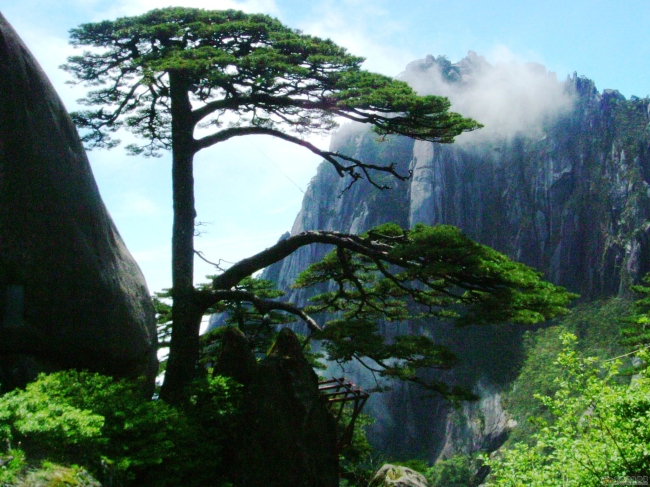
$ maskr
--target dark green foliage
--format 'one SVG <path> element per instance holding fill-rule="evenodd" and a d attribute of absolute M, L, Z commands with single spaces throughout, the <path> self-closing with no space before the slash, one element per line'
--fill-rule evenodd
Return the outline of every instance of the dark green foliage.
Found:
<path fill-rule="evenodd" d="M 643 284 L 630 287 L 637 294 L 638 298 L 634 304 L 634 314 L 628 318 L 626 326 L 621 329 L 621 342 L 623 345 L 637 348 L 650 345 L 650 273 L 643 278 Z"/>
<path fill-rule="evenodd" d="M 149 470 L 144 478 L 149 485 L 200 487 L 208 485 L 227 485 L 227 480 L 231 474 L 226 459 L 233 439 L 238 433 L 238 429 L 242 427 L 239 420 L 239 414 L 242 399 L 241 386 L 232 379 L 216 375 L 207 375 L 198 378 L 191 384 L 189 402 L 182 411 L 183 415 L 188 426 L 183 430 L 177 432 L 181 434 L 176 442 L 172 458 L 164 464 Z"/>
<path fill-rule="evenodd" d="M 341 475 L 340 487 L 366 487 L 374 474 L 379 468 L 383 462 L 382 456 L 372 448 L 368 441 L 366 433 L 366 427 L 376 422 L 372 417 L 361 413 L 356 419 L 351 446 L 343 450 L 339 456 Z M 351 408 L 345 408 L 343 415 L 343 423 L 347 422 L 350 418 L 351 412 Z"/>
<path fill-rule="evenodd" d="M 0 397 L 0 428 L 4 441 L 21 445 L 31 462 L 45 457 L 49 461 L 83 464 L 107 485 L 202 485 L 223 475 L 220 453 L 229 430 L 228 425 L 234 417 L 237 400 L 237 387 L 230 381 L 220 377 L 207 380 L 194 386 L 190 409 L 182 412 L 161 401 L 152 401 L 143 397 L 139 384 L 85 372 L 67 371 L 41 376 L 23 390 L 17 390 Z M 185 478 L 191 473 L 190 481 Z"/>
<path fill-rule="evenodd" d="M 251 350 L 258 358 L 264 358 L 277 338 L 280 327 L 295 320 L 291 315 L 275 310 L 261 312 L 255 307 L 246 301 L 231 301 L 225 300 L 217 303 L 206 310 L 206 315 L 225 313 L 223 325 L 201 335 L 200 340 L 201 347 L 199 363 L 208 369 L 215 362 L 220 350 L 222 333 L 230 326 L 234 327 L 244 333 Z M 171 299 L 171 290 L 167 289 L 161 292 L 157 292 L 153 298 L 158 317 L 159 343 L 160 348 L 168 347 L 171 323 L 171 307 L 168 303 Z M 272 281 L 266 279 L 247 277 L 234 287 L 233 290 L 252 294 L 263 299 L 273 299 L 283 296 L 284 292 L 277 289 L 277 285 Z M 321 369 L 326 368 L 319 360 L 324 355 L 312 351 L 311 346 L 306 337 L 299 335 L 298 337 L 303 343 L 302 352 L 314 368 Z M 199 284 L 198 289 L 210 289 L 211 283 Z M 161 372 L 165 370 L 166 360 L 161 360 Z M 205 276 L 210 280 L 216 276 Z"/>
<path fill-rule="evenodd" d="M 642 99 L 634 96 L 627 100 L 613 96 L 607 100 L 608 108 L 612 111 L 613 119 L 612 128 L 616 136 L 625 149 L 631 152 L 635 152 L 639 150 L 640 146 L 644 145 L 648 134 L 648 120 L 647 115 L 648 99 Z"/>
<path fill-rule="evenodd" d="M 424 473 L 429 483 L 430 487 L 470 487 L 477 469 L 475 464 L 475 460 L 466 455 L 457 455 L 450 458 L 438 461 L 435 465 L 427 469 Z"/>
<path fill-rule="evenodd" d="M 253 352 L 257 354 L 265 354 L 276 338 L 278 326 L 294 320 L 288 315 L 273 309 L 263 313 L 248 302 L 231 300 L 224 300 L 216 303 L 205 310 L 205 315 L 225 313 L 224 326 L 233 326 L 241 330 L 246 336 Z M 172 306 L 168 303 L 172 302 L 171 289 L 166 289 L 161 292 L 156 292 L 153 299 L 157 315 L 159 335 L 159 348 L 169 347 L 170 342 L 172 319 Z M 269 280 L 250 277 L 246 277 L 231 289 L 250 294 L 263 299 L 275 299 L 284 295 L 283 291 L 278 290 L 276 284 Z M 220 329 L 218 328 L 201 336 L 201 360 L 203 364 L 210 363 L 216 353 L 219 343 Z M 207 289 L 211 288 L 211 283 L 199 284 L 198 289 Z M 217 276 L 205 276 L 211 280 Z"/>
<path fill-rule="evenodd" d="M 455 358 L 449 349 L 424 336 L 398 335 L 390 339 L 379 331 L 378 324 L 381 320 L 394 321 L 430 316 L 454 321 L 457 325 L 486 324 L 506 321 L 523 324 L 533 324 L 566 312 L 568 303 L 575 295 L 542 280 L 539 273 L 485 246 L 475 243 L 454 227 L 442 225 L 434 227 L 416 225 L 412 231 L 406 231 L 393 224 L 384 224 L 368 232 L 360 238 L 371 243 L 376 252 L 362 253 L 340 248 L 330 253 L 320 262 L 312 265 L 298 277 L 295 286 L 304 287 L 335 281 L 334 290 L 315 296 L 307 310 L 313 313 L 325 312 L 337 314 L 315 336 L 323 341 L 329 359 L 339 361 L 358 360 L 381 375 L 413 381 L 449 397 L 466 398 L 471 396 L 459 389 L 450 390 L 444 383 L 423 381 L 415 373 L 422 368 L 448 369 L 455 364 Z"/>
<path fill-rule="evenodd" d="M 359 69 L 364 58 L 353 56 L 332 42 L 303 34 L 268 16 L 231 10 L 215 11 L 176 7 L 154 10 L 140 16 L 83 25 L 71 31 L 71 43 L 76 46 L 89 46 L 100 49 L 72 57 L 64 68 L 79 80 L 95 88 L 87 94 L 84 104 L 106 107 L 75 114 L 75 120 L 80 127 L 88 130 L 84 139 L 93 146 L 108 147 L 114 145 L 108 134 L 123 127 L 148 140 L 147 146 L 130 146 L 131 151 L 151 153 L 172 147 L 171 132 L 170 88 L 165 73 L 173 71 L 181 73 L 195 101 L 211 106 L 197 112 L 193 122 L 219 128 L 224 125 L 223 114 L 231 110 L 239 118 L 228 127 L 239 127 L 243 124 L 271 129 L 290 126 L 297 133 L 330 131 L 335 125 L 334 115 L 372 122 L 379 134 L 399 133 L 422 139 L 434 137 L 450 143 L 456 135 L 480 126 L 473 121 L 447 111 L 450 105 L 447 99 L 435 96 L 418 97 L 406 83 Z"/>
<path fill-rule="evenodd" d="M 166 289 L 160 292 L 156 292 L 152 298 L 156 314 L 156 318 L 158 334 L 158 349 L 168 347 L 171 339 L 172 307 L 168 302 L 171 298 L 171 294 L 169 289 Z"/>
<path fill-rule="evenodd" d="M 234 326 L 239 329 L 245 334 L 254 353 L 265 354 L 274 342 L 277 335 L 277 330 L 280 325 L 293 321 L 289 315 L 275 310 L 270 310 L 266 312 L 261 312 L 250 303 L 238 301 L 221 301 L 206 311 L 206 314 L 219 313 L 226 313 L 224 324 L 228 326 Z M 274 282 L 265 279 L 246 277 L 232 289 L 253 294 L 262 299 L 275 299 L 284 295 L 284 291 L 278 290 Z M 199 288 L 209 288 L 212 284 L 205 284 Z M 215 276 L 205 276 L 212 280 Z M 203 342 L 209 337 L 202 337 Z M 203 350 L 207 350 L 204 345 Z"/>
<path fill-rule="evenodd" d="M 534 324 L 565 313 L 569 300 L 576 296 L 541 279 L 541 274 L 526 266 L 512 261 L 501 253 L 473 241 L 455 227 L 442 224 L 434 227 L 418 224 L 409 232 L 393 224 L 384 224 L 362 236 L 379 246 L 386 246 L 382 263 L 377 256 L 360 255 L 344 250 L 333 251 L 319 263 L 311 265 L 296 281 L 295 287 L 305 287 L 332 280 L 337 283 L 338 290 L 316 296 L 310 311 L 344 311 L 344 318 L 400 320 L 412 315 L 401 298 L 409 297 L 420 306 L 419 316 L 435 316 L 454 319 L 459 326 L 508 321 L 521 324 Z M 393 266 L 402 268 L 395 273 Z"/>
<path fill-rule="evenodd" d="M 429 467 L 428 462 L 422 460 L 412 459 L 413 460 L 399 461 L 391 461 L 390 463 L 394 465 L 401 466 L 408 468 L 422 474 L 425 474 Z"/>

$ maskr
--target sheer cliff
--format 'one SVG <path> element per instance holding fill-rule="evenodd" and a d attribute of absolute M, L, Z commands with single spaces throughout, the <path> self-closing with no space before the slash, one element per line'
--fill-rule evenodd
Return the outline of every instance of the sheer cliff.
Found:
<path fill-rule="evenodd" d="M 455 65 L 440 56 L 412 62 L 400 76 L 422 92 L 449 95 L 453 108 L 486 124 L 483 130 L 461 136 L 454 145 L 429 144 L 396 137 L 379 141 L 362 126 L 344 126 L 331 140 L 331 148 L 376 164 L 395 162 L 403 173 L 413 172 L 406 182 L 391 181 L 392 190 L 380 191 L 363 181 L 350 185 L 324 163 L 311 183 L 291 232 L 320 229 L 357 233 L 389 220 L 408 227 L 418 222 L 454 224 L 475 239 L 540 270 L 550 280 L 580 294 L 584 300 L 623 292 L 650 268 L 650 137 L 648 131 L 648 99 L 626 99 L 615 90 L 598 91 L 592 81 L 574 74 L 561 83 L 541 65 L 490 64 L 473 52 Z M 375 444 L 398 455 L 434 458 L 457 449 L 472 450 L 497 446 L 509 426 L 507 416 L 501 409 L 498 393 L 516 372 L 522 330 L 506 326 L 459 330 L 432 323 L 411 323 L 400 325 L 423 331 L 451 345 L 463 363 L 446 378 L 473 387 L 484 399 L 463 409 L 464 421 L 451 421 L 450 407 L 434 398 L 422 399 L 420 391 L 402 385 L 372 399 L 369 409 L 379 419 L 370 436 Z M 324 255 L 327 248 L 305 248 L 266 271 L 266 276 L 275 279 L 293 301 L 305 304 L 310 292 L 288 288 L 298 272 Z M 357 369 L 346 372 L 366 384 L 373 381 Z"/>

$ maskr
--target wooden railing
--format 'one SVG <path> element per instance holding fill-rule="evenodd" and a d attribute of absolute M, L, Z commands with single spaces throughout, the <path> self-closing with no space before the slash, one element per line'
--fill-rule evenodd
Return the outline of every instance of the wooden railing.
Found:
<path fill-rule="evenodd" d="M 357 386 L 343 377 L 324 380 L 319 382 L 319 391 L 321 398 L 327 406 L 329 411 L 337 421 L 338 429 L 337 445 L 339 452 L 350 446 L 353 435 L 354 425 L 370 394 L 363 391 Z M 351 406 L 350 416 L 349 417 L 344 412 L 347 405 Z"/>

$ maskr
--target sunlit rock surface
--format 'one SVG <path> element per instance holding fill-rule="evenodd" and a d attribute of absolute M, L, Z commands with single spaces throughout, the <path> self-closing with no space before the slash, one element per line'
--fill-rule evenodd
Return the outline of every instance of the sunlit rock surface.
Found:
<path fill-rule="evenodd" d="M 125 246 L 102 201 L 87 158 L 74 126 L 56 92 L 36 61 L 8 22 L 0 15 L 0 300 L 1 311 L 0 346 L 3 389 L 24 381 L 36 370 L 76 367 L 123 376 L 145 375 L 152 381 L 156 371 L 154 312 L 143 275 Z"/>
<path fill-rule="evenodd" d="M 385 464 L 375 475 L 370 482 L 369 487 L 430 487 L 424 476 L 417 472 L 409 468 L 390 464 Z"/>

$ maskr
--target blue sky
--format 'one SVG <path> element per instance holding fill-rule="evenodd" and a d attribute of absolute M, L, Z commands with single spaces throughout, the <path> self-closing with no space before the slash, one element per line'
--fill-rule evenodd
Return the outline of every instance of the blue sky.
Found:
<path fill-rule="evenodd" d="M 172 4 L 212 9 L 233 8 L 274 15 L 286 24 L 310 34 L 329 37 L 355 54 L 367 57 L 365 68 L 397 76 L 408 62 L 430 55 L 445 55 L 454 62 L 473 50 L 493 61 L 541 62 L 561 80 L 575 71 L 594 80 L 598 89 L 615 88 L 628 97 L 650 95 L 649 63 L 650 57 L 650 3 L 646 0 L 607 1 L 601 0 L 530 1 L 428 0 L 322 0 L 318 2 L 287 0 L 180 0 Z M 211 260 L 237 261 L 274 243 L 284 231 L 289 230 L 299 209 L 304 190 L 315 173 L 318 159 L 301 149 L 263 136 L 230 141 L 198 154 L 196 167 L 198 221 L 207 222 L 195 244 Z M 170 286 L 171 201 L 170 158 L 150 159 L 129 157 L 119 148 L 109 151 L 95 151 L 88 154 L 103 197 L 127 245 L 142 268 L 152 292 Z M 83 95 L 83 89 L 66 85 L 67 75 L 58 68 L 73 51 L 67 44 L 67 31 L 79 24 L 141 13 L 168 4 L 163 0 L 1 0 L 0 10 L 18 31 L 50 77 L 69 109 L 75 109 L 75 100 Z M 213 269 L 197 260 L 197 282 Z M 321 147 L 327 147 L 328 139 L 311 139 Z"/>

